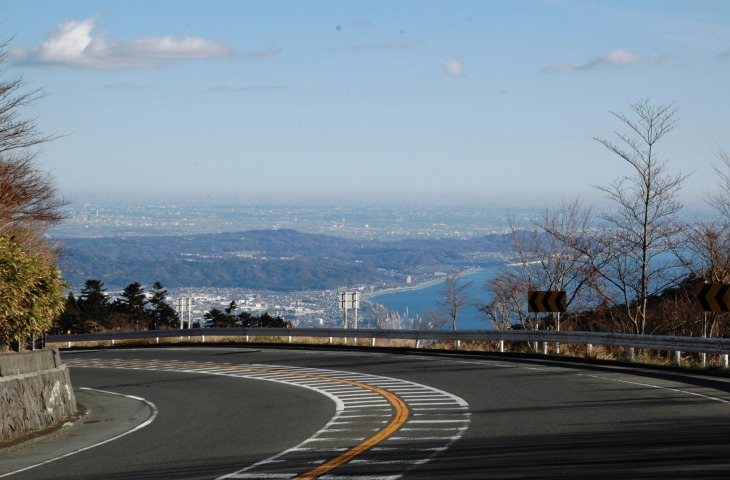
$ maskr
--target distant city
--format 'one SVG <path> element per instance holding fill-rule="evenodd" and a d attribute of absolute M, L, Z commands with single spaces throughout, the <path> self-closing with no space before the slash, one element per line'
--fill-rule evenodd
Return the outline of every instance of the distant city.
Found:
<path fill-rule="evenodd" d="M 294 205 L 271 203 L 247 203 L 179 200 L 162 203 L 94 200 L 86 202 L 75 202 L 67 207 L 67 219 L 50 233 L 62 242 L 71 239 L 154 237 L 262 230 L 294 229 L 300 232 L 360 240 L 395 241 L 409 239 L 429 240 L 444 239 L 466 239 L 507 232 L 508 218 L 513 217 L 519 225 L 529 226 L 531 221 L 538 219 L 544 207 L 510 207 L 503 205 L 467 206 L 402 204 L 398 205 L 344 205 L 326 202 Z M 185 286 L 182 278 L 181 283 L 173 287 L 168 286 L 170 303 L 174 306 L 176 298 L 187 297 L 192 299 L 192 321 L 202 322 L 203 315 L 212 308 L 223 309 L 235 300 L 239 312 L 243 310 L 256 314 L 267 312 L 303 327 L 342 326 L 344 313 L 339 309 L 337 289 L 281 292 L 250 288 Z M 361 327 L 375 327 L 383 314 L 383 308 L 368 301 L 371 296 L 385 290 L 406 290 L 436 282 L 447 273 L 445 269 L 411 267 L 390 276 L 387 282 L 376 285 L 364 283 L 345 286 L 363 293 L 359 322 Z M 496 265 L 505 262 L 507 252 L 475 252 L 475 263 Z M 129 277 L 124 285 L 100 278 L 108 286 L 110 295 L 117 296 L 125 285 L 143 279 Z M 707 214 L 703 209 L 685 210 L 685 216 L 689 218 Z M 78 297 L 82 285 L 76 283 L 71 288 Z M 417 319 L 403 318 L 406 323 Z M 462 265 L 462 270 L 471 267 Z"/>
<path fill-rule="evenodd" d="M 58 238 L 73 237 L 164 235 L 229 232 L 246 230 L 291 228 L 306 233 L 326 234 L 349 238 L 390 240 L 408 238 L 466 238 L 503 231 L 510 215 L 523 220 L 533 220 L 540 211 L 532 207 L 517 207 L 501 205 L 470 206 L 440 205 L 346 205 L 331 203 L 317 203 L 292 205 L 271 203 L 219 203 L 184 199 L 177 202 L 150 203 L 93 199 L 93 201 L 74 201 L 66 210 L 68 219 L 53 230 L 52 234 Z"/>
<path fill-rule="evenodd" d="M 293 229 L 306 233 L 323 234 L 359 240 L 450 239 L 466 239 L 505 231 L 510 215 L 527 222 L 539 214 L 539 209 L 527 208 L 416 205 L 341 205 L 329 203 L 296 205 L 258 203 L 254 204 L 220 204 L 197 201 L 166 202 L 160 204 L 94 200 L 86 203 L 73 203 L 67 207 L 67 219 L 50 233 L 62 242 L 71 238 L 168 236 L 256 230 Z M 339 308 L 337 291 L 274 292 L 237 288 L 192 287 L 168 288 L 170 301 L 174 307 L 176 298 L 191 297 L 193 322 L 202 320 L 204 314 L 212 308 L 223 309 L 235 300 L 239 312 L 243 310 L 258 314 L 265 312 L 283 317 L 299 326 L 315 327 L 342 326 L 344 313 Z M 408 288 L 437 281 L 445 275 L 445 271 L 422 271 L 414 269 L 395 278 L 391 284 L 378 286 L 376 290 Z M 375 285 L 357 285 L 352 287 L 365 294 L 359 313 L 360 327 L 376 326 L 378 315 L 382 315 L 382 309 L 369 303 L 367 299 L 376 289 Z M 117 296 L 123 285 L 108 285 L 110 295 Z M 81 285 L 73 285 L 74 294 L 79 296 Z M 491 254 L 490 260 L 500 261 L 499 255 Z M 141 280 L 137 278 L 128 278 L 129 283 Z M 353 312 L 349 312 L 351 324 Z"/>

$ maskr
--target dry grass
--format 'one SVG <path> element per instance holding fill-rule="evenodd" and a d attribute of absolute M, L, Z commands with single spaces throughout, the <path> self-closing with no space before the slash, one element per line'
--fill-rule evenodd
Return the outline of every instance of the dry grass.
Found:
<path fill-rule="evenodd" d="M 70 336 L 71 344 L 64 342 L 47 343 L 46 348 L 91 348 L 120 347 L 140 345 L 210 344 L 265 345 L 277 344 L 335 346 L 391 348 L 395 349 L 414 348 L 431 351 L 451 351 L 500 353 L 500 343 L 496 341 L 461 341 L 458 347 L 455 341 L 420 341 L 417 346 L 413 340 L 393 339 L 372 339 L 313 337 L 300 337 L 284 335 L 276 336 L 220 336 L 214 335 L 190 336 L 184 335 L 154 339 L 137 339 L 106 341 L 75 341 Z M 559 355 L 565 357 L 583 358 L 597 360 L 632 362 L 629 348 L 594 345 L 589 347 L 583 344 L 561 344 Z M 633 363 L 662 366 L 676 366 L 674 352 L 635 349 Z M 680 363 L 683 367 L 696 368 L 724 369 L 722 355 L 706 355 L 704 365 L 701 354 L 683 353 Z M 534 344 L 525 342 L 505 343 L 503 352 L 521 354 L 542 354 L 544 347 L 540 342 L 536 349 Z M 558 355 L 555 343 L 549 343 L 546 351 L 550 355 Z"/>

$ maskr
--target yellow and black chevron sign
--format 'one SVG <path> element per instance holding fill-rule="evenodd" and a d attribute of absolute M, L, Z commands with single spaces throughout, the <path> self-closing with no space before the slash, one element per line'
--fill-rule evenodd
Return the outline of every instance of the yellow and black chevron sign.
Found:
<path fill-rule="evenodd" d="M 566 308 L 566 300 L 567 296 L 565 291 L 528 291 L 528 302 L 529 312 L 565 312 Z"/>
<path fill-rule="evenodd" d="M 695 288 L 696 299 L 695 304 L 696 309 L 700 311 L 727 312 L 730 311 L 730 285 L 726 284 L 708 283 L 698 283 Z"/>

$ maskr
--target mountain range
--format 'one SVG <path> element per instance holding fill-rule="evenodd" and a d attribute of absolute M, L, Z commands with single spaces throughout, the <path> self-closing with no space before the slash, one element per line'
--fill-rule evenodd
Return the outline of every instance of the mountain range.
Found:
<path fill-rule="evenodd" d="M 123 287 L 134 281 L 149 285 L 158 280 L 167 288 L 190 287 L 212 287 L 278 291 L 330 290 L 343 286 L 364 284 L 388 286 L 407 275 L 490 265 L 505 248 L 506 237 L 500 233 L 467 239 L 410 239 L 393 241 L 359 240 L 320 234 L 303 233 L 292 229 L 273 229 L 211 234 L 160 236 L 122 236 L 87 238 L 65 238 L 61 240 L 63 252 L 59 263 L 65 280 L 76 290 L 89 278 L 100 279 L 107 287 Z"/>

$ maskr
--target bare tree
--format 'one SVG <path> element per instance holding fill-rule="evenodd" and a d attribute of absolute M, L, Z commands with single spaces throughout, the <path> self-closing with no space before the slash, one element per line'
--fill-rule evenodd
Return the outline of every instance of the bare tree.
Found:
<path fill-rule="evenodd" d="M 43 89 L 28 89 L 28 84 L 21 76 L 5 78 L 7 71 L 2 67 L 6 59 L 8 42 L 2 42 L 0 46 L 0 235 L 6 235 L 27 246 L 32 250 L 45 251 L 49 249 L 38 237 L 46 227 L 61 221 L 64 217 L 60 210 L 67 204 L 58 194 L 52 179 L 48 174 L 40 171 L 34 165 L 43 144 L 58 137 L 40 133 L 35 120 L 25 118 L 21 116 L 22 110 L 45 96 Z"/>
<path fill-rule="evenodd" d="M 21 116 L 22 109 L 29 106 L 45 95 L 42 89 L 27 89 L 28 83 L 21 77 L 8 77 L 4 64 L 7 58 L 7 42 L 0 42 L 0 245 L 2 249 L 0 263 L 4 272 L 2 280 L 2 307 L 0 311 L 0 343 L 12 340 L 20 342 L 24 336 L 41 333 L 47 330 L 64 307 L 63 287 L 60 272 L 55 265 L 56 250 L 42 235 L 47 227 L 63 219 L 61 209 L 65 203 L 58 195 L 51 177 L 36 168 L 35 161 L 43 144 L 56 137 L 40 133 L 35 121 Z"/>
<path fill-rule="evenodd" d="M 682 206 L 677 197 L 687 175 L 669 173 L 667 161 L 660 159 L 656 151 L 656 143 L 674 129 L 677 123 L 677 109 L 672 105 L 653 105 L 648 98 L 629 105 L 633 116 L 612 112 L 629 130 L 630 134 L 616 133 L 620 142 L 616 143 L 600 138 L 594 138 L 629 165 L 630 173 L 615 179 L 610 185 L 597 187 L 615 206 L 600 216 L 604 221 L 599 247 L 591 253 L 597 271 L 607 287 L 599 290 L 605 301 L 624 306 L 624 312 L 635 333 L 643 334 L 647 332 L 647 303 L 650 296 L 660 293 L 677 280 L 666 276 L 672 267 L 661 258 L 671 251 L 672 240 L 683 231 L 676 217 Z"/>
<path fill-rule="evenodd" d="M 710 283 L 730 283 L 730 225 L 727 221 L 717 220 L 704 221 L 699 220 L 687 226 L 673 250 L 675 255 L 679 259 L 691 278 Z"/>
<path fill-rule="evenodd" d="M 458 273 L 454 272 L 447 275 L 444 280 L 444 286 L 442 290 L 443 299 L 439 301 L 437 305 L 440 316 L 450 323 L 453 331 L 456 331 L 457 319 L 463 307 L 469 304 L 469 298 L 467 290 L 471 285 L 472 281 L 462 281 Z"/>
<path fill-rule="evenodd" d="M 523 283 L 523 279 L 515 269 L 520 267 L 507 267 L 501 271 L 493 278 L 487 281 L 484 286 L 491 294 L 490 302 L 478 302 L 477 307 L 482 313 L 487 321 L 491 322 L 498 330 L 510 329 L 517 323 L 523 328 L 530 328 L 534 327 L 533 317 L 528 314 L 526 306 L 527 297 L 530 286 Z"/>
<path fill-rule="evenodd" d="M 530 315 L 527 311 L 528 290 L 565 290 L 567 295 L 566 303 L 569 307 L 580 308 L 586 304 L 584 292 L 591 283 L 593 271 L 590 259 L 583 252 L 591 240 L 591 208 L 583 204 L 579 197 L 571 201 L 563 201 L 558 207 L 545 209 L 539 221 L 533 221 L 531 229 L 520 229 L 513 217 L 509 221 L 511 247 L 514 254 L 514 261 L 484 287 L 492 293 L 491 302 L 477 306 L 489 320 L 499 325 L 519 322 L 523 328 L 538 328 L 540 319 L 537 314 Z"/>
<path fill-rule="evenodd" d="M 710 283 L 730 283 L 730 155 L 722 149 L 718 147 L 715 152 L 716 157 L 722 164 L 713 166 L 718 179 L 718 190 L 707 195 L 707 203 L 720 214 L 719 218 L 707 220 L 697 220 L 688 226 L 675 247 L 675 254 L 689 274 L 690 280 L 703 281 Z M 705 317 L 710 337 L 718 332 L 721 325 L 720 320 L 727 317 L 726 313 L 708 312 Z M 687 303 L 691 302 L 692 298 L 687 298 Z"/>
<path fill-rule="evenodd" d="M 717 146 L 715 153 L 716 158 L 721 161 L 721 165 L 714 165 L 713 167 L 719 182 L 719 188 L 717 192 L 709 194 L 707 200 L 708 204 L 715 208 L 724 217 L 726 222 L 730 222 L 730 153 Z"/>
<path fill-rule="evenodd" d="M 0 83 L 0 155 L 22 150 L 26 156 L 29 151 L 36 155 L 39 146 L 55 138 L 57 136 L 40 133 L 35 120 L 21 117 L 20 110 L 31 105 L 46 95 L 45 91 L 41 88 L 28 89 L 29 83 L 21 76 L 16 76 L 3 79 Z M 6 61 L 9 41 L 5 41 L 0 44 L 0 77 L 6 77 L 7 69 L 2 67 Z"/>

